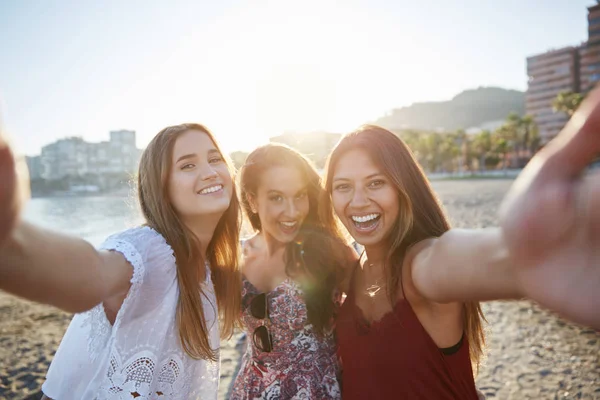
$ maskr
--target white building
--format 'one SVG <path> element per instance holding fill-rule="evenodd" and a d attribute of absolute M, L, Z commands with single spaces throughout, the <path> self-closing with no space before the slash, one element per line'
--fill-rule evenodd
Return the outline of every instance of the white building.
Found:
<path fill-rule="evenodd" d="M 43 171 L 42 178 L 49 180 L 57 180 L 67 176 L 75 176 L 82 175 L 86 159 L 86 148 L 87 144 L 81 137 L 68 137 L 70 138 L 61 139 L 42 148 L 41 155 L 41 162 L 43 166 Z"/>
<path fill-rule="evenodd" d="M 43 171 L 41 175 L 45 180 L 57 180 L 66 177 L 84 176 L 90 174 L 98 175 L 117 174 L 132 174 L 136 172 L 141 152 L 135 145 L 136 139 L 135 131 L 122 130 L 110 132 L 110 140 L 98 143 L 89 143 L 78 137 L 73 137 L 62 139 L 43 147 L 40 157 Z"/>
<path fill-rule="evenodd" d="M 32 157 L 27 156 L 26 159 L 26 163 L 28 168 L 30 180 L 36 180 L 42 178 L 43 168 L 41 161 L 41 157 L 40 156 L 36 156 Z"/>

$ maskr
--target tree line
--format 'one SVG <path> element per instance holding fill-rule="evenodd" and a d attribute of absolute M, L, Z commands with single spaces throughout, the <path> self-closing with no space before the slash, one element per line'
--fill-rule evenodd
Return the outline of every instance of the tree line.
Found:
<path fill-rule="evenodd" d="M 542 144 L 538 129 L 533 117 L 529 115 L 521 116 L 515 113 L 510 113 L 500 127 L 492 131 L 484 130 L 474 134 L 468 134 L 463 130 L 458 130 L 454 132 L 432 132 L 412 130 L 396 131 L 395 133 L 403 139 L 411 149 L 418 161 L 427 172 L 481 172 L 494 169 L 522 168 L 540 148 Z M 575 111 L 584 98 L 583 94 L 570 92 L 560 92 L 552 103 L 554 111 L 564 113 L 570 117 Z M 242 151 L 237 151 L 230 154 L 234 164 L 238 168 L 242 166 L 248 154 Z M 313 160 L 317 165 L 322 160 Z"/>
<path fill-rule="evenodd" d="M 483 130 L 474 134 L 468 134 L 463 130 L 441 133 L 435 132 L 409 131 L 398 132 L 399 136 L 404 140 L 411 149 L 419 162 L 427 172 L 474 172 L 495 169 L 522 168 L 540 148 L 542 144 L 537 125 L 531 115 L 521 116 L 515 113 L 511 113 L 500 127 L 493 131 Z M 562 92 L 557 95 L 552 104 L 554 111 L 564 113 L 570 117 L 581 103 L 584 97 L 582 93 Z"/>

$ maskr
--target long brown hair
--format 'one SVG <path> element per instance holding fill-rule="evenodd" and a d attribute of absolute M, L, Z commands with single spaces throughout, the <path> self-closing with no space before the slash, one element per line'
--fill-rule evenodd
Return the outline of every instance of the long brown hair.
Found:
<path fill-rule="evenodd" d="M 327 162 L 325 186 L 327 194 L 323 199 L 324 206 L 332 208 L 331 200 L 333 172 L 340 158 L 350 150 L 357 149 L 365 151 L 395 187 L 400 203 L 399 215 L 388 236 L 389 248 L 385 263 L 388 286 L 388 295 L 391 302 L 395 301 L 402 275 L 402 267 L 405 255 L 410 246 L 427 238 L 438 237 L 450 229 L 450 224 L 425 174 L 407 145 L 396 135 L 378 126 L 366 125 L 343 137 L 331 153 Z M 482 323 L 485 319 L 479 302 L 465 302 L 464 306 L 464 330 L 469 342 L 471 359 L 478 368 L 485 343 L 485 337 Z"/>
<path fill-rule="evenodd" d="M 161 234 L 172 248 L 176 259 L 179 294 L 176 316 L 182 347 L 189 356 L 196 359 L 206 359 L 216 361 L 218 357 L 218 349 L 211 349 L 202 303 L 203 292 L 199 280 L 199 268 L 204 264 L 200 251 L 200 240 L 185 226 L 172 205 L 168 193 L 173 147 L 178 137 L 189 130 L 195 130 L 205 133 L 211 140 L 219 152 L 222 153 L 214 137 L 207 128 L 199 124 L 189 123 L 164 128 L 156 135 L 142 154 L 138 175 L 138 192 L 140 205 L 147 225 Z M 239 265 L 239 235 L 241 224 L 241 211 L 234 182 L 230 204 L 220 219 L 209 243 L 206 252 L 214 285 L 221 324 L 221 334 L 223 338 L 230 337 L 238 321 L 241 291 L 241 277 Z M 224 157 L 231 173 L 231 163 Z"/>
<path fill-rule="evenodd" d="M 345 244 L 337 224 L 326 224 L 328 220 L 334 221 L 333 210 L 328 210 L 329 216 L 324 216 L 320 209 L 319 200 L 323 192 L 320 176 L 310 161 L 299 152 L 283 144 L 271 143 L 254 150 L 247 158 L 240 171 L 240 196 L 244 210 L 254 230 L 260 232 L 262 228 L 258 214 L 253 212 L 249 200 L 250 196 L 256 196 L 264 172 L 274 167 L 281 166 L 290 167 L 298 170 L 307 183 L 307 195 L 309 202 L 309 210 L 296 239 L 287 245 L 284 258 L 287 275 L 298 280 L 303 290 L 307 311 L 308 321 L 318 333 L 322 333 L 331 327 L 334 309 L 332 294 L 339 281 L 338 275 L 344 266 Z"/>

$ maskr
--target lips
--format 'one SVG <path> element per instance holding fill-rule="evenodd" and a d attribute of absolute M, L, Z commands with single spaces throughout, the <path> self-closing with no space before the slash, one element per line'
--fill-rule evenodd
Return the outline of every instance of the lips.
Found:
<path fill-rule="evenodd" d="M 299 225 L 298 221 L 280 221 L 279 224 L 280 229 L 285 233 L 288 234 L 294 233 Z"/>
<path fill-rule="evenodd" d="M 215 184 L 217 185 L 212 185 L 203 189 L 198 192 L 198 194 L 203 195 L 207 195 L 219 192 L 223 190 L 223 185 L 219 184 Z"/>
<path fill-rule="evenodd" d="M 379 223 L 381 217 L 381 213 L 369 213 L 371 214 L 359 215 L 352 215 L 351 219 L 354 226 L 357 231 L 365 233 L 371 232 L 376 229 Z"/>

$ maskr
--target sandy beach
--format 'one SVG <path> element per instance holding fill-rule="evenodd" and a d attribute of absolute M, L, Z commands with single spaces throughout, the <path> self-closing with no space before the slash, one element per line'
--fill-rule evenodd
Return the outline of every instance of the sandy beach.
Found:
<path fill-rule="evenodd" d="M 600 334 L 591 329 L 572 324 L 527 301 L 493 302 L 485 304 L 484 308 L 488 323 L 488 341 L 487 356 L 477 377 L 477 386 L 489 399 L 600 399 Z M 24 301 L 0 292 L 0 399 L 39 399 L 41 395 L 39 390 L 48 366 L 70 320 L 70 315 L 54 308 Z M 485 227 L 497 224 L 497 209 L 504 194 L 512 182 L 508 180 L 461 180 L 457 181 L 436 181 L 433 185 L 443 202 L 456 227 Z M 221 381 L 219 399 L 226 399 L 239 362 L 243 345 L 237 336 L 223 345 Z"/>

